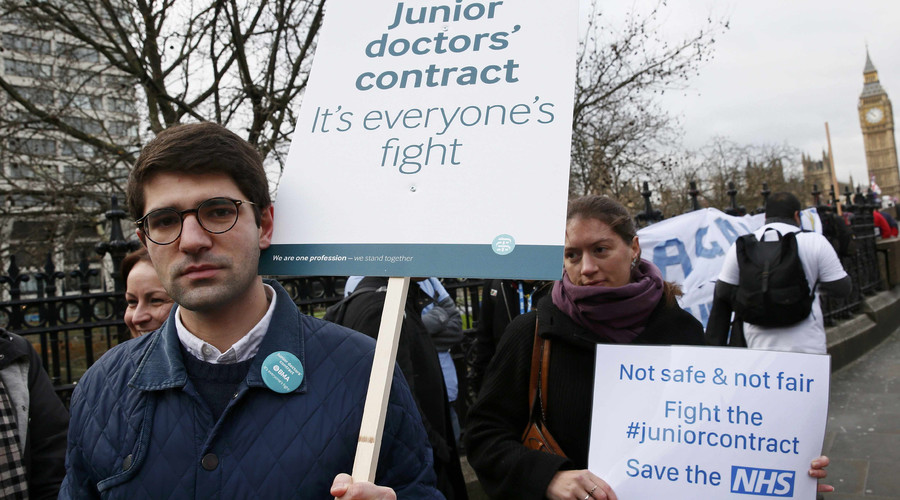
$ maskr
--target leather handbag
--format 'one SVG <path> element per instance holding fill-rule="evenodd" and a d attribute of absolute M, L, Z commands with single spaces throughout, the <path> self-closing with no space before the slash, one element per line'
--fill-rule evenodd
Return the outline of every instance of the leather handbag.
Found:
<path fill-rule="evenodd" d="M 551 453 L 559 456 L 566 457 L 564 453 L 545 425 L 546 413 L 544 403 L 549 371 L 550 341 L 546 339 L 541 339 L 538 333 L 538 325 L 536 318 L 535 337 L 533 348 L 529 390 L 529 403 L 530 413 L 529 422 L 522 436 L 522 442 L 526 448 Z"/>

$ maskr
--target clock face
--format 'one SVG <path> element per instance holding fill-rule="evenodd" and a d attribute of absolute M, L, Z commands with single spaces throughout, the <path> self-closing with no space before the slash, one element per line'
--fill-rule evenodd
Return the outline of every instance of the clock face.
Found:
<path fill-rule="evenodd" d="M 883 112 L 881 108 L 876 107 L 868 110 L 865 115 L 866 121 L 873 124 L 881 122 L 883 118 Z"/>

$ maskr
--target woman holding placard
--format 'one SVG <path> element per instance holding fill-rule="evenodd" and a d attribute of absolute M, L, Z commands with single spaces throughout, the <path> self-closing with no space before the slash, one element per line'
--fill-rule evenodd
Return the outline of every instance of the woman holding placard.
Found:
<path fill-rule="evenodd" d="M 563 276 L 532 312 L 519 316 L 510 324 L 485 375 L 482 389 L 468 416 L 466 443 L 468 458 L 488 494 L 494 498 L 617 499 L 609 484 L 587 469 L 593 393 L 595 346 L 600 343 L 704 345 L 702 324 L 677 305 L 678 286 L 664 281 L 659 269 L 650 261 L 642 260 L 635 225 L 628 211 L 619 203 L 604 196 L 586 196 L 570 201 L 567 214 Z"/>

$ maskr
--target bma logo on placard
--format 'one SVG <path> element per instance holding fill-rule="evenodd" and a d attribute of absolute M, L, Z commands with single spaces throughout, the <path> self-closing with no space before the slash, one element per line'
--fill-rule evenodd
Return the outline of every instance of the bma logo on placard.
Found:
<path fill-rule="evenodd" d="M 732 466 L 731 492 L 735 493 L 779 497 L 789 497 L 793 495 L 795 472 L 788 470 L 767 469 L 737 466 Z"/>
<path fill-rule="evenodd" d="M 515 239 L 510 235 L 506 234 L 502 234 L 496 237 L 495 237 L 492 243 L 492 248 L 495 253 L 502 256 L 510 254 L 515 249 Z"/>

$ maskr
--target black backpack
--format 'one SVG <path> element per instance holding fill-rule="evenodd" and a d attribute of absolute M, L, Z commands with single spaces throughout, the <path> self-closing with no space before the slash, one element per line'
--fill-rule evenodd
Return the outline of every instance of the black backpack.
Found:
<path fill-rule="evenodd" d="M 753 234 L 741 236 L 736 243 L 736 250 L 740 276 L 740 281 L 732 301 L 734 311 L 745 322 L 764 327 L 781 327 L 793 325 L 805 319 L 810 313 L 815 296 L 814 289 L 810 290 L 799 256 L 795 232 L 789 232 L 784 235 L 769 227 L 763 234 L 760 242 Z M 764 241 L 767 231 L 775 231 L 778 236 L 778 241 Z"/>
<path fill-rule="evenodd" d="M 377 291 L 382 287 L 357 287 L 353 292 L 336 303 L 326 308 L 325 314 L 323 317 L 324 320 L 341 325 L 346 314 L 346 310 L 351 299 L 363 293 Z"/>

